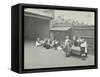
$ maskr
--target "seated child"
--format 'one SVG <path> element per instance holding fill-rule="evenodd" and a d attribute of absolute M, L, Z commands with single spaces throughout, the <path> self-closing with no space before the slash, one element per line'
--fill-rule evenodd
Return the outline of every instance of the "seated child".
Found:
<path fill-rule="evenodd" d="M 63 50 L 62 46 L 59 44 L 57 48 L 58 52 L 59 51 Z"/>
<path fill-rule="evenodd" d="M 54 46 L 55 50 L 56 50 L 59 44 L 55 39 L 54 44 Z"/>
<path fill-rule="evenodd" d="M 48 40 L 46 40 L 43 46 L 44 48 L 49 49 L 50 49 L 50 41 Z"/>
<path fill-rule="evenodd" d="M 36 44 L 34 45 L 39 46 L 41 45 L 40 40 L 40 38 L 37 38 L 36 43 Z"/>

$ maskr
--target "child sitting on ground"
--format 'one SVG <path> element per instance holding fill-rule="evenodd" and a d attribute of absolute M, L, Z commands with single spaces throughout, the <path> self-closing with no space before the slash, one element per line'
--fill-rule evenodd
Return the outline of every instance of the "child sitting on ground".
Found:
<path fill-rule="evenodd" d="M 59 42 L 57 49 L 58 51 L 62 51 L 63 49 L 61 45 L 60 44 Z"/>
<path fill-rule="evenodd" d="M 40 38 L 37 38 L 36 43 L 36 44 L 34 45 L 39 46 L 41 45 L 40 40 Z"/>

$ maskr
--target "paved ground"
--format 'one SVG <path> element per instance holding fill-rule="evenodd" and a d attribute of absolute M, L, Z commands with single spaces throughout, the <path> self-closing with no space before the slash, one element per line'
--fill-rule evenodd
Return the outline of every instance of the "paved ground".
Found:
<path fill-rule="evenodd" d="M 42 68 L 57 67 L 61 67 L 76 66 L 81 66 L 90 65 L 94 65 L 94 56 L 92 55 L 88 55 L 88 58 L 85 60 L 83 60 L 79 58 L 74 56 L 66 57 L 65 58 L 65 53 L 63 51 L 59 51 L 52 49 L 47 49 L 40 47 L 33 47 L 32 43 L 30 42 L 26 42 L 24 46 L 24 68 L 27 69 Z"/>

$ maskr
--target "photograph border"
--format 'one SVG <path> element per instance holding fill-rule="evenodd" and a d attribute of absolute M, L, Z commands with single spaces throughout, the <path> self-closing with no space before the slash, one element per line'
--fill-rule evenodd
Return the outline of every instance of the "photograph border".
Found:
<path fill-rule="evenodd" d="M 20 48 L 21 46 L 20 51 L 19 59 L 20 61 L 20 67 L 19 68 L 22 73 L 26 73 L 37 72 L 43 72 L 58 71 L 72 70 L 76 70 L 89 69 L 94 69 L 98 68 L 98 9 L 97 8 L 93 8 L 81 7 L 75 7 L 63 6 L 49 5 L 40 5 L 36 4 L 38 5 L 34 4 L 19 4 L 20 6 L 20 15 L 19 13 L 20 19 L 19 17 L 20 21 L 19 19 L 20 26 L 19 24 L 20 28 L 18 29 L 21 29 L 19 33 L 21 38 L 20 39 Z M 79 66 L 65 67 L 58 67 L 48 68 L 44 68 L 30 69 L 24 69 L 24 8 L 33 8 L 48 9 L 63 10 L 67 10 L 82 11 L 88 11 L 96 13 L 95 14 L 95 32 L 94 30 L 95 34 L 94 32 L 95 36 L 95 54 L 94 52 L 95 58 L 95 64 L 93 65 L 83 66 Z"/>

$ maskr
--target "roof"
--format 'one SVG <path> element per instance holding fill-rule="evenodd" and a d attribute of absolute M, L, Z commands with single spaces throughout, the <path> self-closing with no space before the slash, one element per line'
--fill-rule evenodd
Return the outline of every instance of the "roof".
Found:
<path fill-rule="evenodd" d="M 72 28 L 73 27 L 53 27 L 55 28 L 51 28 L 50 30 L 55 31 L 66 31 Z"/>
<path fill-rule="evenodd" d="M 54 12 L 53 10 L 43 9 L 38 9 L 30 8 L 26 8 L 24 11 L 25 13 L 29 13 L 35 15 L 33 14 L 38 15 L 39 15 L 47 17 L 53 18 Z"/>

